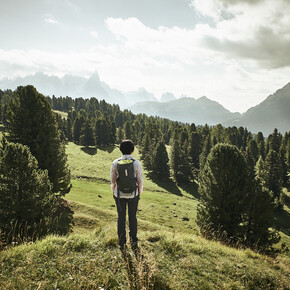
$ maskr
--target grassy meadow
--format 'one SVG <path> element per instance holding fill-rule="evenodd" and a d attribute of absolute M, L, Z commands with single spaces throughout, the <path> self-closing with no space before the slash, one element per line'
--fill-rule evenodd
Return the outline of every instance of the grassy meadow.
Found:
<path fill-rule="evenodd" d="M 136 257 L 130 249 L 128 255 L 123 256 L 118 247 L 116 223 L 117 213 L 109 182 L 111 162 L 120 156 L 119 148 L 113 146 L 101 148 L 84 148 L 69 142 L 67 152 L 72 175 L 72 191 L 65 196 L 74 210 L 74 224 L 72 233 L 67 236 L 49 236 L 39 241 L 10 248 L 0 252 L 0 289 L 170 289 L 289 289 L 290 281 L 290 253 L 279 254 L 276 258 L 258 254 L 250 250 L 234 249 L 217 242 L 205 240 L 200 235 L 195 221 L 196 207 L 198 200 L 197 187 L 181 188 L 172 183 L 162 183 L 148 179 L 145 170 L 144 174 L 144 190 L 140 200 L 138 214 L 138 234 L 140 242 L 140 254 Z M 290 249 L 289 216 L 289 193 L 285 190 L 286 202 L 285 211 L 277 217 L 281 230 L 282 240 Z M 133 156 L 139 158 L 138 149 Z"/>

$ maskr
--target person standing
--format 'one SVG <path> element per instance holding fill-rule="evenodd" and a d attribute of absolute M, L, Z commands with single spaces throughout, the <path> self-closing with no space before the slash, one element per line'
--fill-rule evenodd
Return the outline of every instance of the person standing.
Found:
<path fill-rule="evenodd" d="M 123 140 L 120 145 L 120 150 L 122 154 L 121 158 L 114 160 L 111 167 L 111 187 L 117 208 L 118 216 L 117 224 L 119 244 L 121 250 L 123 250 L 126 244 L 126 209 L 128 205 L 129 229 L 129 234 L 131 247 L 134 251 L 138 248 L 137 227 L 137 219 L 136 215 L 140 196 L 143 190 L 143 180 L 142 169 L 140 161 L 134 159 L 131 154 L 134 152 L 134 143 L 130 140 Z"/>

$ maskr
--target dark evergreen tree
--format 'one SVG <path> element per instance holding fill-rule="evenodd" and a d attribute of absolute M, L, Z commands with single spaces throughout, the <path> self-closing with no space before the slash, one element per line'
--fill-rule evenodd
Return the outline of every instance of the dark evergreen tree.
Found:
<path fill-rule="evenodd" d="M 283 180 L 282 179 L 282 171 L 283 173 L 281 162 L 279 155 L 276 151 L 272 150 L 270 150 L 266 157 L 264 162 L 263 169 L 258 171 L 257 169 L 257 175 L 260 180 L 261 180 L 263 186 L 267 188 L 268 190 L 272 191 L 274 199 L 276 199 L 277 203 L 281 206 L 280 201 Z"/>
<path fill-rule="evenodd" d="M 86 120 L 82 128 L 81 132 L 80 141 L 80 145 L 82 145 L 86 147 L 90 146 L 94 146 L 95 144 L 95 138 L 94 131 L 90 122 L 88 121 L 90 120 Z"/>
<path fill-rule="evenodd" d="M 256 163 L 259 158 L 259 151 L 256 141 L 253 139 L 251 139 L 248 143 L 247 145 L 247 149 L 245 150 L 247 150 L 249 154 L 251 154 L 255 161 Z"/>
<path fill-rule="evenodd" d="M 95 129 L 96 145 L 102 145 L 104 139 L 103 134 L 104 134 L 103 125 L 103 120 L 104 119 L 100 118 L 96 120 L 95 125 Z"/>
<path fill-rule="evenodd" d="M 243 153 L 245 157 L 245 159 L 247 163 L 250 179 L 251 177 L 252 181 L 255 177 L 255 170 L 256 162 L 251 151 L 250 151 L 248 147 L 247 148 L 245 152 L 243 152 Z"/>
<path fill-rule="evenodd" d="M 144 167 L 148 170 L 151 170 L 152 166 L 152 159 L 151 157 L 152 153 L 151 149 L 152 147 L 150 143 L 149 135 L 147 134 L 145 134 L 143 138 L 143 140 L 141 150 L 141 161 L 142 159 L 144 163 Z"/>
<path fill-rule="evenodd" d="M 116 131 L 117 131 L 115 122 L 113 122 L 115 121 L 111 122 L 109 139 L 109 144 L 113 145 L 114 144 L 116 143 Z"/>
<path fill-rule="evenodd" d="M 160 180 L 165 180 L 169 179 L 170 175 L 168 162 L 169 162 L 168 154 L 164 143 L 163 142 L 159 142 L 156 147 L 153 153 L 152 158 L 152 170 L 153 176 Z"/>
<path fill-rule="evenodd" d="M 135 144 L 139 144 L 140 142 L 141 130 L 142 132 L 141 128 L 141 124 L 137 118 L 133 123 L 133 127 L 134 135 L 133 142 L 134 140 Z"/>
<path fill-rule="evenodd" d="M 53 213 L 56 205 L 51 183 L 46 170 L 42 170 L 38 168 L 36 158 L 32 156 L 28 147 L 18 143 L 8 143 L 4 138 L 0 144 L 0 228 L 8 242 L 17 239 L 23 240 L 25 238 L 37 238 L 47 233 L 50 229 L 55 220 L 52 220 Z"/>
<path fill-rule="evenodd" d="M 201 169 L 202 169 L 205 164 L 207 157 L 210 152 L 212 146 L 211 145 L 211 136 L 209 135 L 207 135 L 203 144 L 202 151 L 199 157 L 200 170 Z"/>
<path fill-rule="evenodd" d="M 192 132 L 196 132 L 196 130 L 197 132 L 196 127 L 194 123 L 191 123 L 189 130 L 190 134 Z"/>
<path fill-rule="evenodd" d="M 201 138 L 200 134 L 196 132 L 192 132 L 190 135 L 189 146 L 189 157 L 191 160 L 192 165 L 197 169 L 199 169 L 199 158 L 201 151 Z"/>
<path fill-rule="evenodd" d="M 72 142 L 73 140 L 72 130 L 73 128 L 73 123 L 72 119 L 68 117 L 67 120 L 67 138 L 69 142 Z"/>
<path fill-rule="evenodd" d="M 214 138 L 216 138 L 217 143 L 221 143 L 224 142 L 224 127 L 220 124 L 217 125 L 212 128 L 211 135 Z"/>
<path fill-rule="evenodd" d="M 178 183 L 176 184 L 182 185 L 189 184 L 192 180 L 192 176 L 193 176 L 190 165 L 189 160 L 190 162 L 188 151 L 188 144 L 187 140 L 184 144 L 180 144 L 177 140 L 172 140 L 173 143 L 171 147 L 171 151 L 170 166 L 172 170 L 174 180 Z"/>
<path fill-rule="evenodd" d="M 266 155 L 268 154 L 270 150 L 276 151 L 278 154 L 281 145 L 282 139 L 282 135 L 278 132 L 279 131 L 275 128 L 273 133 L 269 135 L 268 139 L 267 137 L 266 151 Z"/>
<path fill-rule="evenodd" d="M 77 116 L 74 121 L 73 123 L 72 134 L 73 139 L 74 143 L 79 144 L 80 142 L 81 131 L 84 124 L 85 120 L 83 116 Z"/>
<path fill-rule="evenodd" d="M 256 180 L 252 180 L 249 188 L 249 192 L 247 198 L 246 213 L 245 211 L 243 223 L 245 240 L 242 242 L 247 246 L 256 249 L 260 251 L 265 251 L 274 244 L 279 242 L 280 236 L 277 231 L 272 229 L 274 223 L 273 216 L 274 206 L 272 202 L 272 197 L 269 191 L 262 187 L 258 179 Z"/>
<path fill-rule="evenodd" d="M 44 96 L 37 92 L 37 90 L 32 86 L 28 86 L 24 87 L 18 87 L 15 92 L 15 96 L 9 104 L 9 110 L 7 115 L 7 119 L 9 123 L 9 140 L 13 142 L 20 143 L 28 146 L 31 152 L 36 158 L 41 169 L 47 169 L 50 181 L 52 182 L 53 188 L 53 192 L 63 195 L 69 192 L 71 187 L 70 180 L 70 172 L 68 168 L 67 157 L 65 150 L 64 144 L 61 142 L 54 113 L 51 110 L 50 105 Z"/>
<path fill-rule="evenodd" d="M 238 241 L 242 235 L 242 226 L 241 228 L 242 217 L 245 210 L 246 196 L 248 188 L 248 174 L 247 165 L 244 157 L 240 151 L 235 146 L 224 144 L 217 144 L 211 151 L 208 157 L 205 165 L 200 175 L 200 184 L 199 188 L 200 198 L 200 203 L 197 209 L 197 223 L 202 234 L 207 237 L 212 237 L 219 238 L 234 242 Z"/>
<path fill-rule="evenodd" d="M 264 160 L 265 157 L 265 142 L 264 137 L 262 133 L 263 132 L 258 132 L 257 137 L 257 144 L 260 157 L 261 155 Z"/>
<path fill-rule="evenodd" d="M 180 154 L 181 150 L 180 149 L 179 144 L 177 140 L 175 140 L 171 146 L 171 150 L 170 155 L 171 153 L 170 163 L 173 174 L 173 176 L 174 180 L 178 183 L 180 180 L 180 159 L 181 161 Z"/>
<path fill-rule="evenodd" d="M 133 129 L 131 123 L 128 121 L 126 121 L 123 127 L 125 138 L 128 139 L 132 140 L 134 136 Z"/>

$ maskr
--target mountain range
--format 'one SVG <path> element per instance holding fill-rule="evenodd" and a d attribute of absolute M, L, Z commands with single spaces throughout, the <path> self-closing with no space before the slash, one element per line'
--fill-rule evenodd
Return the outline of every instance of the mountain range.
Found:
<path fill-rule="evenodd" d="M 221 124 L 224 126 L 242 126 L 254 133 L 260 131 L 267 135 L 276 128 L 283 133 L 290 130 L 290 82 L 285 86 L 266 98 L 263 102 L 256 106 L 251 108 L 243 114 L 231 112 L 218 103 L 205 97 L 197 99 L 191 98 L 184 96 L 178 99 L 171 92 L 165 92 L 159 101 L 153 94 L 142 88 L 136 91 L 124 92 L 111 88 L 107 83 L 101 81 L 97 72 L 93 74 L 90 78 L 70 75 L 66 75 L 61 78 L 55 76 L 51 76 L 38 72 L 37 74 L 11 79 L 5 78 L 0 80 L 0 88 L 4 90 L 9 89 L 15 90 L 17 86 L 30 84 L 35 86 L 40 92 L 46 95 L 78 97 L 85 97 L 83 98 L 95 97 L 99 99 L 103 99 L 109 103 L 115 103 L 120 105 L 121 109 L 129 108 L 134 113 L 143 113 L 150 115 L 164 117 L 173 120 L 200 125 L 208 124 L 209 125 Z"/>
<path fill-rule="evenodd" d="M 145 113 L 149 115 L 162 117 L 170 119 L 187 123 L 194 123 L 198 125 L 206 124 L 210 125 L 214 125 L 219 123 L 223 123 L 227 121 L 238 118 L 241 116 L 239 113 L 232 113 L 216 102 L 212 101 L 205 97 L 202 97 L 196 100 L 192 98 L 185 97 L 177 99 L 162 103 L 149 101 L 137 103 L 129 108 L 133 113 Z"/>
<path fill-rule="evenodd" d="M 263 102 L 256 106 L 249 109 L 248 111 L 241 115 L 241 117 L 224 123 L 223 125 L 228 126 L 242 126 L 247 128 L 252 132 L 256 132 L 260 131 L 267 135 L 273 132 L 273 129 L 276 128 L 282 133 L 290 131 L 290 82 L 282 88 L 278 90 L 273 94 L 269 95 Z"/>
<path fill-rule="evenodd" d="M 205 97 L 200 98 L 196 100 L 192 98 L 183 98 L 170 101 L 164 103 L 154 102 L 144 102 L 135 104 L 128 109 L 135 113 L 145 113 L 149 115 L 164 117 L 173 120 L 190 123 L 194 123 L 197 125 L 203 125 L 207 123 L 209 125 L 221 124 L 226 127 L 234 126 L 238 127 L 242 126 L 247 128 L 251 132 L 256 133 L 260 131 L 266 135 L 270 135 L 276 127 L 282 134 L 290 130 L 290 82 L 282 88 L 278 90 L 273 94 L 267 97 L 263 102 L 256 106 L 251 108 L 243 114 L 230 112 L 217 102 L 212 101 Z"/>

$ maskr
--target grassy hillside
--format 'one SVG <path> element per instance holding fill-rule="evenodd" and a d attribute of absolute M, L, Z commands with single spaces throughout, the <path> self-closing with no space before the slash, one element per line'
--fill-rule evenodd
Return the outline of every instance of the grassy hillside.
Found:
<path fill-rule="evenodd" d="M 119 157 L 119 150 L 114 147 L 84 149 L 71 143 L 66 147 L 73 178 L 73 190 L 66 196 L 74 211 L 74 231 L 67 237 L 50 236 L 40 241 L 11 248 L 1 252 L 0 259 L 0 289 L 54 289 L 146 289 L 150 288 L 161 289 L 210 289 L 214 288 L 237 289 L 286 289 L 290 284 L 290 255 L 283 254 L 274 259 L 248 250 L 239 250 L 227 247 L 217 242 L 208 241 L 199 236 L 198 228 L 194 221 L 198 200 L 195 188 L 183 189 L 171 184 L 158 184 L 147 179 L 145 171 L 145 190 L 141 197 L 138 215 L 141 253 L 137 259 L 131 250 L 127 256 L 123 257 L 117 246 L 116 220 L 117 215 L 108 180 L 110 167 L 112 160 Z M 290 246 L 286 223 L 282 227 L 284 239 Z M 279 220 L 285 221 L 287 217 L 283 216 Z M 139 158 L 138 151 L 134 157 Z"/>

